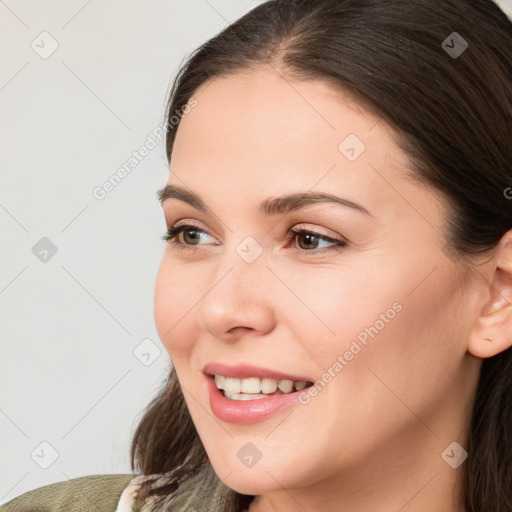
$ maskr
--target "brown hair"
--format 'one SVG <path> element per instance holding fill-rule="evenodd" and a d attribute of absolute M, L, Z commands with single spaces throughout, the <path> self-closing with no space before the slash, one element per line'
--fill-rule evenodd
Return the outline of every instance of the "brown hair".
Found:
<path fill-rule="evenodd" d="M 446 241 L 452 255 L 463 263 L 478 255 L 491 251 L 512 226 L 512 203 L 505 192 L 512 184 L 512 23 L 492 0 L 270 0 L 258 6 L 197 49 L 182 66 L 172 86 L 167 109 L 167 155 L 170 160 L 178 124 L 168 122 L 175 111 L 185 106 L 199 86 L 212 78 L 269 64 L 280 69 L 291 79 L 326 81 L 392 126 L 397 139 L 411 160 L 413 180 L 442 193 L 452 207 L 446 221 Z M 148 495 L 158 497 L 162 506 L 175 489 L 179 496 L 171 510 L 185 510 L 185 505 L 193 503 L 193 493 L 218 492 L 220 502 L 208 510 L 242 511 L 253 498 L 228 489 L 215 475 L 185 404 L 176 373 L 172 368 L 166 383 L 145 412 L 134 434 L 130 459 L 145 475 L 162 474 L 167 485 L 141 489 L 140 502 Z M 511 512 L 512 504 L 512 348 L 483 361 L 479 383 L 468 424 L 467 445 L 469 457 L 462 468 L 462 494 L 459 501 L 468 512 Z M 448 53 L 454 46 L 455 31 L 469 44 L 460 56 Z M 198 473 L 209 478 L 193 479 Z"/>

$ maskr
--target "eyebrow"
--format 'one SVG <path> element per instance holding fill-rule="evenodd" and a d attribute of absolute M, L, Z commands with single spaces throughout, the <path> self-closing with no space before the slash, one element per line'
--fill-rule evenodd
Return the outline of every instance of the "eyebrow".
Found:
<path fill-rule="evenodd" d="M 260 203 L 258 207 L 259 212 L 266 215 L 285 214 L 298 210 L 313 204 L 328 202 L 337 204 L 354 209 L 372 217 L 374 216 L 363 206 L 346 199 L 335 196 L 331 194 L 320 192 L 302 192 L 287 195 L 275 198 L 269 198 Z M 157 191 L 158 198 L 162 206 L 165 201 L 169 199 L 178 199 L 190 205 L 203 213 L 208 214 L 209 210 L 201 198 L 195 193 L 175 185 L 168 185 Z"/>

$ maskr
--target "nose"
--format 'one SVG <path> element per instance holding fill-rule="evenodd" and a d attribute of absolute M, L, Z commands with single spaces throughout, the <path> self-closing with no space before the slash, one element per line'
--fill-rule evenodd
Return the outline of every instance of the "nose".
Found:
<path fill-rule="evenodd" d="M 274 328 L 275 320 L 275 314 L 272 299 L 273 294 L 270 289 L 273 275 L 266 266 L 263 257 L 251 263 L 246 262 L 235 251 L 222 260 L 213 276 L 207 292 L 199 303 L 197 309 L 197 319 L 201 328 L 217 339 L 228 341 L 235 341 L 241 337 L 259 337 L 270 332 Z"/>

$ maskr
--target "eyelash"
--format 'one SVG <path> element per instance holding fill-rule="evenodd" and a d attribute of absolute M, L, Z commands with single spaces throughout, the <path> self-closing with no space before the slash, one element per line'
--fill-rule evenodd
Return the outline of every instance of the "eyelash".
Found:
<path fill-rule="evenodd" d="M 334 244 L 333 246 L 320 249 L 307 250 L 299 249 L 298 250 L 305 253 L 322 253 L 332 251 L 338 251 L 348 246 L 347 241 L 332 238 L 313 231 L 303 229 L 297 230 L 290 229 L 287 235 L 287 242 L 300 235 L 309 235 L 314 237 L 319 240 Z M 177 236 L 184 231 L 193 231 L 208 234 L 206 231 L 193 225 L 189 225 L 185 224 L 177 227 L 172 226 L 161 239 L 167 243 L 171 242 L 180 250 L 195 252 L 200 246 L 196 246 L 180 242 Z"/>

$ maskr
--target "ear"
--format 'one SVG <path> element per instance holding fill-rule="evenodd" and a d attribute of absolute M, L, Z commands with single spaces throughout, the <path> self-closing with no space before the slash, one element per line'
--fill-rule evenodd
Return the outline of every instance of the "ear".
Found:
<path fill-rule="evenodd" d="M 490 281 L 486 282 L 485 277 L 481 275 L 486 294 L 488 298 L 481 311 L 470 334 L 468 342 L 468 351 L 473 355 L 480 358 L 488 358 L 504 351 L 512 345 L 512 230 L 510 230 L 502 238 L 498 245 L 498 250 L 496 254 L 488 264 L 491 268 L 484 274 L 490 277 Z"/>

